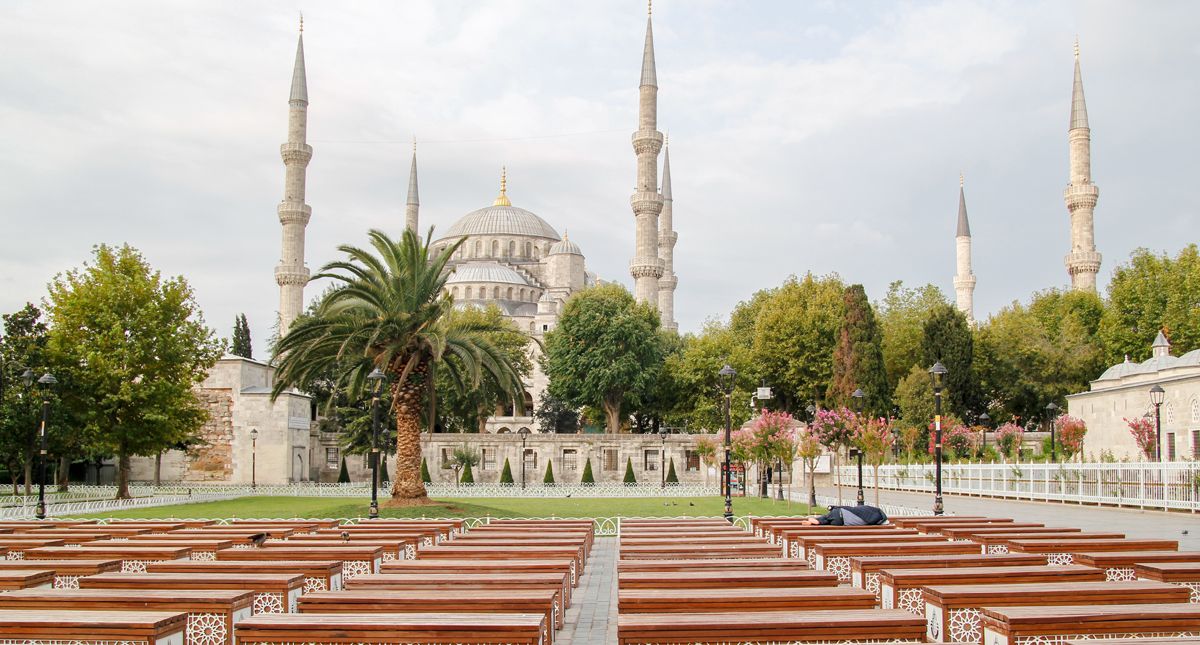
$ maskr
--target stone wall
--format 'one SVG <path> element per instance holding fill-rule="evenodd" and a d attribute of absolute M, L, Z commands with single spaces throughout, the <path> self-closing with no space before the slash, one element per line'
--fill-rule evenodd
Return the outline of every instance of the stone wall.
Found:
<path fill-rule="evenodd" d="M 233 431 L 232 414 L 233 398 L 230 389 L 197 389 L 196 393 L 197 397 L 208 411 L 210 418 L 199 431 L 200 444 L 187 451 L 187 463 L 184 477 L 185 481 L 229 481 L 233 472 L 233 458 L 232 451 Z"/>

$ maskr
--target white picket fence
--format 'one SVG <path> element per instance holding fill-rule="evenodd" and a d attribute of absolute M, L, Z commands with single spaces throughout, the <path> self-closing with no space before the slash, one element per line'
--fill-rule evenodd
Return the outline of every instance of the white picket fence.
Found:
<path fill-rule="evenodd" d="M 942 470 L 942 488 L 944 493 L 1019 499 L 1196 511 L 1200 509 L 1200 464 L 1190 462 L 1154 463 L 1129 463 L 944 464 Z M 879 484 L 881 489 L 926 492 L 935 491 L 935 468 L 933 464 L 887 465 L 879 467 Z M 852 467 L 842 467 L 841 474 L 843 485 L 857 484 L 857 471 Z M 864 488 L 873 488 L 875 484 L 873 469 L 863 468 Z"/>
<path fill-rule="evenodd" d="M 718 495 L 717 485 L 691 484 L 634 484 L 612 483 L 582 484 L 544 484 L 540 483 L 516 484 L 480 483 L 470 484 L 436 483 L 426 484 L 428 495 L 435 498 L 482 497 L 560 498 L 570 497 L 601 498 L 691 497 Z M 224 485 L 216 484 L 152 486 L 144 485 L 130 485 L 130 493 L 136 497 L 225 495 L 240 496 L 319 497 L 362 497 L 370 494 L 370 483 L 357 482 L 342 484 L 318 483 L 295 483 L 284 485 Z M 115 497 L 116 488 L 111 486 L 76 486 L 74 490 L 92 497 Z M 390 483 L 384 482 L 379 489 L 380 496 L 389 496 Z"/>
<path fill-rule="evenodd" d="M 162 495 L 150 497 L 137 497 L 122 500 L 112 499 L 77 501 L 70 501 L 58 503 L 48 503 L 46 509 L 46 517 L 60 517 L 121 511 L 131 509 L 233 499 L 241 495 L 204 494 L 206 495 Z M 32 519 L 36 517 L 36 497 L 33 504 L 0 508 L 0 519 L 9 520 L 17 520 Z"/>

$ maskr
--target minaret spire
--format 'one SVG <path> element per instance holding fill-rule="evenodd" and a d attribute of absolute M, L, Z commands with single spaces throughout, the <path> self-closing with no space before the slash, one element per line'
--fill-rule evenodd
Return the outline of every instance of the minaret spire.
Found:
<path fill-rule="evenodd" d="M 288 139 L 281 147 L 281 155 L 285 168 L 285 189 L 283 198 L 276 210 L 282 227 L 282 245 L 280 261 L 275 270 L 276 281 L 280 288 L 279 333 L 281 337 L 287 333 L 292 323 L 302 312 L 304 297 L 304 289 L 310 275 L 305 263 L 305 228 L 311 217 L 311 208 L 305 202 L 306 168 L 312 156 L 312 148 L 306 142 L 308 96 L 303 45 L 303 20 L 302 16 L 289 97 Z"/>
<path fill-rule="evenodd" d="M 418 234 L 419 209 L 418 181 L 416 139 L 414 135 L 413 142 L 413 149 L 406 204 L 406 229 Z"/>
<path fill-rule="evenodd" d="M 673 270 L 673 251 L 678 237 L 673 228 L 672 191 L 668 139 L 664 137 L 662 184 L 661 190 L 662 208 L 659 219 L 659 256 L 663 265 L 663 274 L 659 281 L 658 304 L 662 328 L 677 332 L 678 326 L 674 318 L 673 302 L 678 280 Z"/>
<path fill-rule="evenodd" d="M 1098 189 L 1092 182 L 1090 152 L 1090 132 L 1081 72 L 1078 39 L 1075 45 L 1074 73 L 1069 131 L 1069 183 L 1064 193 L 1064 197 L 1071 219 L 1071 249 L 1064 260 L 1074 289 L 1095 292 L 1097 288 L 1096 282 L 1102 258 L 1096 250 L 1094 238 L 1094 209 L 1098 199 Z"/>
<path fill-rule="evenodd" d="M 974 326 L 975 322 L 973 315 L 973 293 L 976 283 L 976 279 L 972 267 L 972 242 L 965 200 L 964 181 L 960 173 L 960 186 L 956 238 L 956 262 L 957 270 L 953 282 L 956 294 L 956 306 L 965 316 L 969 325 Z"/>
<path fill-rule="evenodd" d="M 657 130 L 657 84 L 651 19 L 648 14 L 639 92 L 639 125 L 631 140 L 637 159 L 636 189 L 630 200 L 635 218 L 635 254 L 630 263 L 630 271 L 634 281 L 634 295 L 637 302 L 659 304 L 659 280 L 664 272 L 662 261 L 659 256 L 659 215 L 663 207 L 663 200 L 658 191 L 658 156 L 663 144 L 663 134 Z"/>

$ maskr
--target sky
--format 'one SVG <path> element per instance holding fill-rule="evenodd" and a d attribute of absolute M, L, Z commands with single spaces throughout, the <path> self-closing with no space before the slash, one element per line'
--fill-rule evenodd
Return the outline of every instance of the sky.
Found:
<path fill-rule="evenodd" d="M 308 169 L 307 265 L 313 270 L 338 257 L 337 244 L 363 244 L 369 227 L 401 232 L 412 138 L 418 141 L 422 226 L 444 230 L 469 211 L 491 204 L 505 165 L 511 202 L 538 214 L 582 247 L 591 272 L 629 286 L 635 224 L 629 203 L 637 170 L 632 146 L 647 5 L 636 0 L 537 0 L 362 2 L 179 0 L 88 2 L 18 0 L 0 3 L 0 312 L 42 301 L 54 275 L 85 263 L 96 243 L 132 244 L 163 274 L 185 276 L 209 325 L 227 338 L 237 313 L 247 314 L 260 357 L 279 308 L 273 272 L 281 250 L 276 206 L 282 197 L 288 93 L 300 11 L 304 13 L 312 161 Z M 675 227 L 676 313 L 682 331 L 697 331 L 757 290 L 778 285 L 790 275 L 837 273 L 878 301 L 892 281 L 939 285 L 952 300 L 959 173 L 963 174 L 973 237 L 976 316 L 981 319 L 1040 290 L 1068 285 L 1069 219 L 1063 202 L 1074 41 L 1079 37 L 1092 137 L 1093 177 L 1100 190 L 1094 221 L 1103 285 L 1138 246 L 1172 254 L 1198 238 L 1200 196 L 1194 179 L 1197 127 L 1200 2 L 1096 2 L 658 0 L 653 9 L 659 92 L 659 129 L 670 135 Z"/>

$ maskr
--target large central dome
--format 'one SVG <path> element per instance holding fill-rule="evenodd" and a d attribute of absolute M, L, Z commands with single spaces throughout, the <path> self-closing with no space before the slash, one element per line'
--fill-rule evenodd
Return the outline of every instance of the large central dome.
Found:
<path fill-rule="evenodd" d="M 468 236 L 515 235 L 561 240 L 560 236 L 551 225 L 537 215 L 527 210 L 507 205 L 493 205 L 469 213 L 448 228 L 444 238 L 453 238 Z"/>

